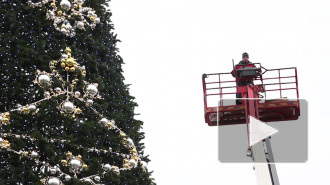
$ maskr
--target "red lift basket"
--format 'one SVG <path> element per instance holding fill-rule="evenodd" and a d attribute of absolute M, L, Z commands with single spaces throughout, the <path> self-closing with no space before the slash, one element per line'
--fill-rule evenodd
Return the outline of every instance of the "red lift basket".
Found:
<path fill-rule="evenodd" d="M 240 80 L 248 78 L 253 79 L 253 83 L 251 85 L 257 98 L 256 105 L 260 120 L 265 122 L 297 120 L 300 115 L 299 95 L 298 88 L 297 70 L 296 67 L 272 69 L 266 69 L 258 63 L 254 63 L 260 65 L 256 67 L 248 69 L 245 69 L 243 77 L 238 76 L 235 80 L 231 75 L 231 73 L 202 74 L 204 103 L 204 110 L 205 122 L 210 126 L 225 125 L 244 124 L 246 123 L 245 110 L 245 104 L 240 105 L 236 105 L 235 102 L 231 105 L 224 105 L 224 102 L 230 94 L 233 100 L 238 90 L 247 86 L 239 87 L 235 85 L 228 86 L 228 84 L 236 84 Z M 214 99 L 219 102 L 218 106 L 208 106 L 211 96 L 214 102 Z M 293 92 L 289 95 L 294 95 L 294 97 L 282 97 L 283 93 L 288 91 Z M 266 98 L 267 92 L 269 93 L 276 94 L 276 98 L 272 97 L 272 99 Z M 213 80 L 208 80 L 211 75 Z M 229 76 L 232 80 L 227 80 Z M 235 76 L 236 74 L 236 70 L 234 70 Z M 237 67 L 238 70 L 241 67 Z M 232 90 L 228 92 L 231 88 Z"/>

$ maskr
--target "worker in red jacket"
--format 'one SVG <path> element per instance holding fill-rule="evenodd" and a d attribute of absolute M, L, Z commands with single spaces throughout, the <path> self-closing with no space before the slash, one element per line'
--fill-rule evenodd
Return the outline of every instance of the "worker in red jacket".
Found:
<path fill-rule="evenodd" d="M 240 64 L 235 65 L 235 66 L 232 72 L 231 71 L 232 76 L 236 78 L 236 69 L 238 69 L 244 67 L 254 67 L 256 66 L 249 61 L 249 56 L 246 52 L 242 54 L 242 60 L 238 63 Z M 237 86 L 245 86 L 249 84 L 253 84 L 253 79 L 238 79 L 237 82 Z M 242 94 L 240 93 L 236 93 L 236 98 L 242 98 Z M 239 101 L 241 100 L 236 100 L 236 104 L 243 104 Z"/>

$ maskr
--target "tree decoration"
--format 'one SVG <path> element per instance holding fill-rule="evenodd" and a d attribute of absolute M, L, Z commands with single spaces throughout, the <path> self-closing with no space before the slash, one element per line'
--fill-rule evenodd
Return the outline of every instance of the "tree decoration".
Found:
<path fill-rule="evenodd" d="M 33 8 L 40 7 L 44 6 L 47 10 L 46 17 L 47 19 L 53 21 L 53 24 L 56 30 L 67 36 L 72 37 L 76 36 L 76 28 L 81 30 L 85 30 L 85 26 L 89 27 L 93 29 L 100 23 L 100 19 L 92 8 L 87 7 L 83 7 L 85 0 L 63 0 L 59 1 L 53 0 L 44 0 L 40 2 L 35 3 L 29 0 L 28 5 Z"/>
<path fill-rule="evenodd" d="M 99 119 L 94 121 L 95 123 L 110 130 L 114 130 L 120 135 L 122 139 L 121 143 L 130 151 L 128 154 L 112 151 L 111 147 L 108 150 L 84 147 L 78 147 L 77 149 L 83 148 L 89 152 L 104 153 L 104 154 L 111 153 L 123 158 L 122 168 L 115 165 L 106 164 L 102 164 L 103 172 L 101 173 L 105 174 L 111 171 L 120 176 L 120 170 L 129 170 L 136 167 L 139 163 L 145 166 L 145 162 L 142 161 L 138 155 L 133 140 L 126 135 L 122 130 L 117 127 L 114 120 L 105 118 L 103 115 L 93 108 L 91 103 L 87 103 L 94 99 L 101 98 L 97 89 L 98 85 L 97 83 L 90 83 L 83 81 L 84 86 L 83 90 L 84 94 L 82 97 L 80 91 L 75 89 L 75 86 L 79 80 L 77 78 L 80 74 L 83 78 L 86 73 L 85 71 L 72 56 L 71 49 L 67 47 L 59 60 L 52 60 L 49 65 L 52 73 L 48 73 L 44 71 L 37 70 L 37 74 L 34 83 L 38 85 L 45 90 L 45 97 L 42 99 L 25 106 L 19 105 L 17 107 L 9 112 L 17 112 L 23 114 L 34 114 L 38 111 L 37 106 L 41 103 L 48 100 L 65 96 L 66 100 L 59 104 L 58 108 L 63 115 L 71 115 L 73 119 L 76 119 L 76 115 L 83 113 L 82 109 L 74 105 L 73 100 L 82 103 L 87 108 L 91 109 Z M 5 149 L 20 156 L 20 158 L 27 158 L 35 162 L 36 166 L 42 165 L 40 169 L 36 169 L 40 174 L 49 173 L 52 175 L 41 179 L 42 183 L 50 185 L 57 184 L 62 184 L 61 178 L 68 181 L 73 177 L 78 179 L 77 175 L 84 171 L 88 170 L 89 166 L 83 162 L 81 155 L 74 156 L 69 150 L 66 154 L 66 158 L 59 161 L 57 165 L 53 166 L 46 161 L 40 161 L 38 151 L 32 148 L 28 148 L 18 151 L 11 149 L 9 141 L 2 138 L 11 137 L 26 139 L 29 142 L 39 141 L 31 136 L 8 133 L 0 133 L 0 147 Z M 101 177 L 97 174 L 94 175 L 80 178 L 80 182 L 88 182 L 95 184 L 101 180 Z M 10 113 L 6 112 L 0 114 L 0 120 L 3 125 L 10 123 Z M 51 138 L 46 141 L 51 143 L 60 142 L 63 147 L 67 144 L 71 144 L 69 140 L 60 140 Z M 55 79 L 63 87 L 51 87 Z M 62 168 L 69 168 L 71 175 L 63 172 Z"/>

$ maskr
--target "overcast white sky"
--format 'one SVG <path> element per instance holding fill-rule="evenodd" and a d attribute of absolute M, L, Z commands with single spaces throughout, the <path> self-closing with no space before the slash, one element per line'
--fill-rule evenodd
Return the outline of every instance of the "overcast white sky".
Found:
<path fill-rule="evenodd" d="M 297 66 L 300 97 L 309 100 L 309 161 L 303 164 L 276 164 L 280 183 L 284 185 L 299 184 L 303 185 L 316 184 L 328 184 L 330 151 L 329 146 L 330 136 L 329 132 L 330 128 L 327 107 L 328 82 L 330 66 L 329 62 L 330 26 L 330 3 L 322 0 L 314 1 L 299 0 L 291 1 L 279 0 L 275 1 L 255 0 L 198 0 L 112 0 L 110 5 L 113 15 L 112 20 L 115 26 L 115 31 L 122 42 L 118 44 L 120 54 L 126 63 L 123 67 L 127 85 L 131 84 L 130 91 L 139 105 L 135 111 L 142 114 L 136 118 L 144 121 L 145 143 L 145 153 L 150 155 L 149 169 L 154 170 L 153 176 L 159 185 L 180 185 L 184 184 L 195 185 L 206 184 L 210 185 L 229 184 L 238 184 L 257 185 L 253 164 L 224 164 L 217 161 L 217 129 L 209 126 L 205 123 L 203 113 L 202 73 L 230 72 L 232 67 L 231 60 L 240 61 L 242 52 L 249 52 L 251 62 L 261 62 L 266 69 Z"/>

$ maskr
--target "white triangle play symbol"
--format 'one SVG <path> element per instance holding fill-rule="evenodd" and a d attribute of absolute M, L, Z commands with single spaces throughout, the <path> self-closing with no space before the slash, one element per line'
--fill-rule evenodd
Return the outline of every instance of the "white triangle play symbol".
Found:
<path fill-rule="evenodd" d="M 250 135 L 249 133 L 250 141 L 250 146 L 251 146 L 268 137 L 278 132 L 279 131 L 274 128 L 269 126 L 263 122 L 251 116 L 250 117 L 250 121 L 249 125 Z"/>

